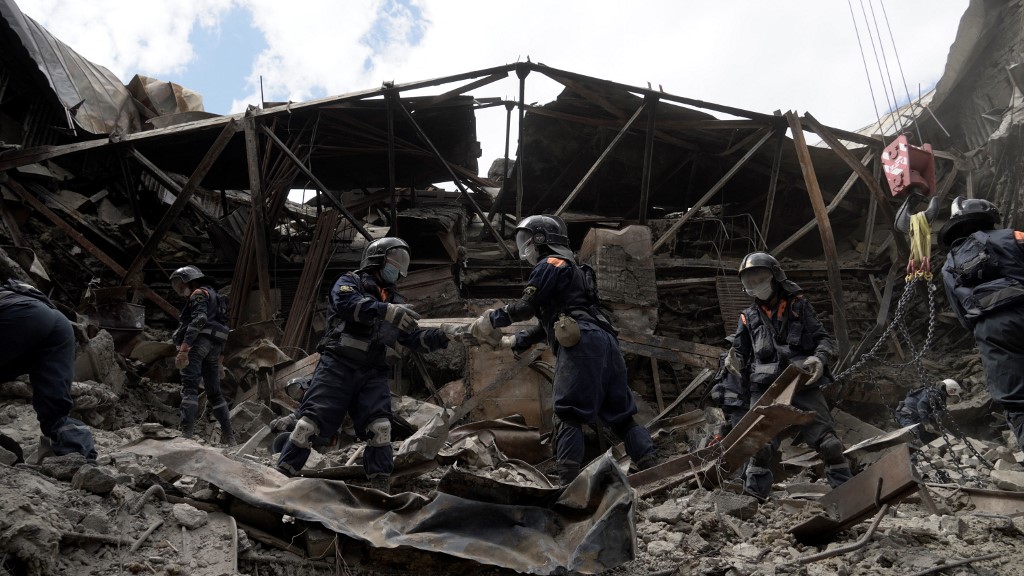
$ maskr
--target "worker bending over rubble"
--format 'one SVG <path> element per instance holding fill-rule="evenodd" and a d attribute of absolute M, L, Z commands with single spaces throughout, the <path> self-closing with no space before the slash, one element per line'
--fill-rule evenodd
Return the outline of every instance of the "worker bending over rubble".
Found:
<path fill-rule="evenodd" d="M 820 386 L 832 380 L 828 364 L 833 354 L 833 344 L 826 330 L 817 319 L 810 302 L 805 299 L 799 286 L 787 278 L 778 261 L 765 252 L 754 252 L 745 256 L 739 267 L 739 276 L 746 293 L 755 298 L 755 302 L 740 314 L 736 337 L 725 359 L 726 368 L 732 373 L 748 381 L 750 388 L 750 405 L 754 405 L 768 388 L 791 363 L 811 373 L 811 377 L 792 399 L 792 406 L 815 414 L 814 420 L 800 428 L 800 439 L 817 451 L 824 464 L 827 481 L 834 489 L 852 477 L 851 469 L 843 454 L 844 446 L 836 434 L 829 407 Z M 770 495 L 773 477 L 768 465 L 779 443 L 776 438 L 752 457 L 747 467 L 744 489 L 763 500 Z"/>
<path fill-rule="evenodd" d="M 17 280 L 9 279 L 0 286 L 0 381 L 9 381 L 22 374 L 28 374 L 32 391 L 32 401 L 42 433 L 49 439 L 53 452 L 59 456 L 76 453 L 82 455 L 87 463 L 95 463 L 97 455 L 91 430 L 82 422 L 69 416 L 74 404 L 71 393 L 74 370 L 76 342 L 72 324 L 51 302 L 44 294 L 33 287 Z"/>
<path fill-rule="evenodd" d="M 400 344 L 415 352 L 427 352 L 447 347 L 450 336 L 440 329 L 419 329 L 417 321 L 420 317 L 397 291 L 394 285 L 408 273 L 411 255 L 409 244 L 398 238 L 389 237 L 372 241 L 364 250 L 359 270 L 341 275 L 331 289 L 324 336 L 318 346 L 320 357 L 296 415 L 298 419 L 280 455 L 276 468 L 289 477 L 301 470 L 309 456 L 313 438 L 322 435 L 326 438 L 334 435 L 341 425 L 346 414 L 351 415 L 357 435 L 368 442 L 363 455 L 363 466 L 373 488 L 388 493 L 390 489 L 390 476 L 394 468 L 391 435 L 392 407 L 388 379 L 390 368 L 400 359 L 395 345 Z"/>
<path fill-rule="evenodd" d="M 994 228 L 1002 220 L 996 206 L 987 200 L 957 197 L 952 203 L 951 217 L 939 231 L 939 242 L 949 250 L 942 273 L 947 298 L 961 324 L 973 334 L 979 348 L 987 386 L 993 401 L 1005 408 L 1008 423 L 1016 437 L 1018 448 L 1024 448 L 1024 231 Z"/>
<path fill-rule="evenodd" d="M 626 368 L 616 337 L 617 332 L 600 308 L 592 268 L 578 266 L 568 243 L 566 228 L 560 219 L 545 215 L 533 215 L 517 224 L 516 239 L 520 258 L 534 266 L 521 297 L 503 308 L 487 310 L 471 325 L 470 332 L 476 340 L 519 353 L 546 339 L 556 357 L 554 381 L 554 413 L 556 440 L 556 458 L 560 483 L 566 485 L 579 474 L 585 451 L 583 425 L 604 423 L 624 440 L 626 451 L 637 468 L 642 470 L 656 464 L 655 447 L 648 431 L 633 420 L 637 407 L 628 386 Z M 534 317 L 540 320 L 535 327 L 504 337 L 498 329 Z"/>
<path fill-rule="evenodd" d="M 231 426 L 228 404 L 220 388 L 221 356 L 228 334 L 227 301 L 211 285 L 211 281 L 197 267 L 189 265 L 175 270 L 170 277 L 172 290 L 187 300 L 179 316 L 179 326 L 172 336 L 172 342 L 179 348 L 174 364 L 180 371 L 182 383 L 182 399 L 180 407 L 182 433 L 187 438 L 193 437 L 198 411 L 199 387 L 202 380 L 212 412 L 220 425 L 222 442 L 231 446 L 237 442 Z"/>
<path fill-rule="evenodd" d="M 910 391 L 897 407 L 896 412 L 896 419 L 900 426 L 904 427 L 918 424 L 915 433 L 923 443 L 928 443 L 939 436 L 925 428 L 926 424 L 939 426 L 939 418 L 938 413 L 946 409 L 947 399 L 953 398 L 954 403 L 960 399 L 961 388 L 957 381 L 952 379 L 946 379 L 932 385 L 922 385 Z"/>

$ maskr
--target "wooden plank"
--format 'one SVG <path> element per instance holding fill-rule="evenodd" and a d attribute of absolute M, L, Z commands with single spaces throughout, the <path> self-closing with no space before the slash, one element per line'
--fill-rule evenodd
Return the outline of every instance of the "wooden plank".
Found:
<path fill-rule="evenodd" d="M 79 245 L 116 274 L 123 276 L 126 271 L 125 269 L 47 207 L 16 181 L 0 173 L 0 181 L 53 223 L 64 231 Z M 179 311 L 172 305 L 145 285 L 141 283 L 134 288 L 174 319 L 179 319 Z"/>
<path fill-rule="evenodd" d="M 828 214 L 821 193 L 809 150 L 805 141 L 801 121 L 795 112 L 789 111 L 786 116 L 793 134 L 793 140 L 821 237 L 826 260 L 829 283 L 829 290 L 833 297 L 833 331 L 837 337 L 839 358 L 845 358 L 850 349 L 849 335 L 838 255 Z M 860 163 L 855 162 L 860 168 L 865 169 Z"/>
<path fill-rule="evenodd" d="M 781 168 L 785 133 L 781 131 L 777 134 L 776 141 L 776 148 L 769 179 L 769 187 L 760 232 L 762 241 L 760 245 L 767 250 L 767 240 L 769 233 L 771 218 L 778 186 L 778 179 Z M 779 110 L 775 114 L 782 114 Z"/>
<path fill-rule="evenodd" d="M 237 125 L 233 122 L 229 122 L 224 128 L 179 193 L 171 207 L 167 210 L 139 253 L 122 277 L 122 284 L 141 284 L 143 280 L 139 276 L 144 266 L 155 252 L 163 237 L 178 218 L 192 194 L 199 185 L 214 163 L 223 151 L 237 130 Z"/>
<path fill-rule="evenodd" d="M 703 369 L 677 397 L 670 405 L 666 407 L 657 415 L 644 426 L 649 429 L 656 423 L 663 418 L 674 409 L 700 385 L 715 372 L 709 369 Z"/>
<path fill-rule="evenodd" d="M 270 287 L 268 253 L 266 243 L 266 205 L 259 159 L 259 145 L 255 118 L 248 116 L 242 122 L 243 126 L 251 200 L 250 215 L 253 224 L 254 236 L 254 251 L 253 256 L 257 269 L 257 283 L 260 296 L 260 321 L 272 318 L 274 311 Z M 243 290 L 248 286 L 241 286 Z"/>
<path fill-rule="evenodd" d="M 508 70 L 502 70 L 504 71 L 481 78 L 429 99 L 425 101 L 423 105 L 430 106 L 435 106 L 460 95 L 464 94 L 465 92 L 479 88 L 508 77 Z M 419 108 L 420 104 L 415 107 Z"/>
<path fill-rule="evenodd" d="M 774 134 L 774 130 L 769 130 L 732 168 L 695 203 L 688 208 L 687 212 L 677 219 L 652 246 L 652 254 L 657 252 L 662 245 L 674 236 L 681 226 L 699 212 L 699 208 L 703 206 L 728 183 L 753 156 Z"/>
<path fill-rule="evenodd" d="M 534 361 L 540 357 L 544 350 L 539 347 L 535 347 L 518 358 L 515 364 L 505 371 L 496 375 L 494 380 L 481 390 L 476 390 L 471 398 L 455 409 L 449 419 L 451 423 L 457 422 L 471 412 L 493 392 L 529 366 Z"/>
<path fill-rule="evenodd" d="M 317 296 L 326 265 L 331 253 L 332 240 L 335 234 L 339 221 L 339 213 L 335 210 L 324 211 L 318 220 L 310 246 L 300 277 L 296 294 L 291 307 L 281 341 L 281 348 L 298 348 L 305 344 L 309 327 L 315 309 Z"/>
<path fill-rule="evenodd" d="M 639 117 L 646 107 L 646 104 L 641 104 L 630 118 L 626 122 L 587 172 L 561 205 L 554 213 L 555 216 L 560 216 L 576 198 L 597 170 L 616 147 L 624 136 L 629 130 Z"/>
<path fill-rule="evenodd" d="M 805 113 L 804 118 L 810 128 L 821 137 L 824 142 L 860 177 L 878 203 L 878 207 L 882 212 L 883 218 L 888 222 L 895 222 L 896 213 L 889 201 L 890 197 L 882 189 L 877 178 L 846 148 L 835 134 L 835 130 L 827 127 L 822 124 L 809 113 Z M 899 238 L 896 243 L 902 257 L 910 253 L 905 239 Z M 873 146 L 871 152 L 879 153 Z M 799 122 L 799 118 L 793 113 L 794 118 Z M 876 140 L 877 145 L 881 147 L 881 142 Z M 803 135 L 801 131 L 801 140 Z"/>
<path fill-rule="evenodd" d="M 778 245 L 771 251 L 772 255 L 778 258 L 781 253 L 793 245 L 800 239 L 804 237 L 816 224 L 816 219 L 807 223 L 785 240 Z M 859 176 L 855 171 L 848 178 L 826 209 L 830 215 L 839 204 L 840 204 L 856 182 Z M 864 155 L 861 161 L 865 165 L 871 162 L 873 152 L 870 151 Z"/>
<path fill-rule="evenodd" d="M 657 359 L 651 356 L 650 360 L 650 364 L 652 372 L 652 378 L 655 392 L 656 400 L 659 412 L 664 411 L 665 407 L 661 386 L 661 383 Z"/>

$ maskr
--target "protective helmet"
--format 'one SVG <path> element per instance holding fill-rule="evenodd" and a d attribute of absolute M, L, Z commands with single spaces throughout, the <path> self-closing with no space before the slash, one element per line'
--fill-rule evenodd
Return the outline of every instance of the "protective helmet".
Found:
<path fill-rule="evenodd" d="M 532 215 L 522 220 L 516 227 L 516 242 L 521 257 L 530 260 L 525 256 L 533 247 L 546 246 L 551 250 L 561 256 L 572 259 L 573 255 L 568 242 L 567 227 L 564 222 L 556 216 L 546 215 Z"/>
<path fill-rule="evenodd" d="M 411 258 L 411 251 L 409 245 L 402 239 L 395 237 L 386 237 L 375 240 L 367 245 L 364 249 L 359 269 L 369 269 L 375 267 L 379 268 L 383 266 L 387 253 L 392 250 L 396 252 L 394 260 L 400 271 L 402 277 L 407 276 L 409 263 Z"/>
<path fill-rule="evenodd" d="M 971 199 L 958 196 L 952 202 L 950 219 L 943 225 L 939 232 L 939 239 L 943 246 L 948 248 L 957 240 L 980 230 L 991 230 L 1000 222 L 1001 217 L 997 207 L 990 201 L 983 199 Z"/>
<path fill-rule="evenodd" d="M 963 390 L 956 380 L 952 379 L 946 379 L 941 382 L 942 386 L 943 385 L 947 395 L 950 396 L 959 396 Z"/>
<path fill-rule="evenodd" d="M 176 292 L 180 292 L 182 287 L 191 282 L 206 277 L 196 266 L 189 265 L 177 269 L 171 274 L 170 279 L 172 287 Z"/>
<path fill-rule="evenodd" d="M 754 268 L 766 268 L 770 270 L 774 279 L 780 283 L 787 281 L 786 275 L 777 259 L 769 254 L 764 252 L 753 252 L 744 257 L 739 267 L 738 272 L 742 278 L 743 271 Z"/>

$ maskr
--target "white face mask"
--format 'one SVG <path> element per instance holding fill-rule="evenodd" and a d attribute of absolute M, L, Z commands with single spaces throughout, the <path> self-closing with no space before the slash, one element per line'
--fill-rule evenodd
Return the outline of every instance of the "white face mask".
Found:
<path fill-rule="evenodd" d="M 759 300 L 766 301 L 772 297 L 774 290 L 772 281 L 773 277 L 771 270 L 764 268 L 755 268 L 743 272 L 740 277 L 742 283 L 747 294 Z"/>

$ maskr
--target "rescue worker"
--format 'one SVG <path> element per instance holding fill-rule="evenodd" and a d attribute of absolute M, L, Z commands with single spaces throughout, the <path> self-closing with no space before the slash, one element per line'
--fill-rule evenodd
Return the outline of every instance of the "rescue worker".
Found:
<path fill-rule="evenodd" d="M 228 404 L 222 393 L 220 384 L 221 364 L 221 355 L 228 336 L 226 300 L 211 285 L 211 281 L 196 266 L 188 265 L 175 270 L 170 277 L 172 290 L 187 301 L 180 312 L 179 326 L 172 336 L 172 342 L 179 348 L 174 364 L 180 371 L 182 383 L 182 399 L 180 407 L 181 427 L 184 437 L 193 438 L 198 412 L 198 400 L 201 381 L 205 390 L 212 413 L 220 425 L 222 442 L 230 446 L 237 442 L 230 421 Z"/>
<path fill-rule="evenodd" d="M 720 428 L 713 432 L 709 446 L 719 442 L 743 417 L 749 409 L 749 401 L 750 395 L 749 384 L 740 376 L 732 373 L 725 368 L 725 361 L 728 351 L 720 353 L 718 369 L 712 380 L 713 385 L 710 392 L 710 396 L 723 412 L 727 420 Z M 736 335 L 730 335 L 725 340 L 731 346 L 735 339 Z"/>
<path fill-rule="evenodd" d="M 281 452 L 276 468 L 286 475 L 294 475 L 303 467 L 310 453 L 313 438 L 322 434 L 328 437 L 339 431 L 346 413 L 351 416 L 357 436 L 367 442 L 362 463 L 372 487 L 386 493 L 390 491 L 390 477 L 394 467 L 391 441 L 392 411 L 388 379 L 390 367 L 400 359 L 396 346 L 400 344 L 415 352 L 426 352 L 446 347 L 450 336 L 440 329 L 420 329 L 417 322 L 419 315 L 409 307 L 394 285 L 407 275 L 411 254 L 408 244 L 399 238 L 387 237 L 370 242 L 364 250 L 359 269 L 339 276 L 330 291 L 325 334 L 318 346 L 320 358 L 297 412 L 298 419 Z"/>
<path fill-rule="evenodd" d="M 0 381 L 9 381 L 22 374 L 28 374 L 32 392 L 32 403 L 42 433 L 49 441 L 55 455 L 79 454 L 89 463 L 95 463 L 97 455 L 91 431 L 85 424 L 69 415 L 74 406 L 71 389 L 74 373 L 76 341 L 71 322 L 57 310 L 47 296 L 30 285 L 10 278 L 0 286 Z M 5 441 L 4 445 L 19 457 L 20 449 Z"/>
<path fill-rule="evenodd" d="M 938 435 L 925 428 L 926 423 L 938 427 L 939 413 L 946 408 L 947 399 L 952 398 L 955 403 L 960 398 L 961 388 L 957 381 L 952 379 L 946 379 L 932 385 L 923 385 L 910 391 L 897 407 L 896 412 L 896 419 L 900 426 L 904 427 L 919 424 L 915 432 L 924 444 L 936 439 Z"/>
<path fill-rule="evenodd" d="M 843 454 L 845 448 L 835 432 L 829 407 L 820 387 L 832 380 L 828 365 L 833 353 L 832 339 L 817 318 L 811 305 L 804 297 L 801 288 L 787 278 L 778 261 L 771 254 L 755 252 L 745 256 L 739 267 L 739 276 L 746 293 L 756 300 L 740 314 L 736 337 L 725 359 L 726 368 L 732 373 L 749 381 L 751 406 L 755 404 L 766 390 L 791 363 L 811 373 L 811 378 L 793 397 L 792 406 L 815 413 L 815 419 L 800 428 L 800 439 L 815 450 L 824 463 L 827 482 L 834 488 L 852 478 L 851 469 Z M 777 447 L 777 439 L 757 452 L 748 464 L 744 488 L 753 495 L 765 500 L 770 494 L 773 478 L 768 466 Z"/>
<path fill-rule="evenodd" d="M 556 457 L 559 479 L 563 485 L 570 483 L 580 472 L 585 452 L 583 425 L 604 423 L 623 439 L 627 453 L 637 468 L 642 470 L 656 464 L 656 451 L 649 432 L 633 420 L 637 407 L 627 383 L 626 367 L 616 339 L 617 332 L 599 306 L 593 269 L 577 265 L 570 247 L 564 223 L 552 216 L 534 215 L 521 220 L 516 229 L 516 240 L 520 258 L 533 266 L 522 296 L 504 307 L 485 311 L 470 327 L 470 333 L 476 340 L 499 348 L 522 352 L 545 339 L 556 357 L 554 381 L 554 414 Z M 498 329 L 536 316 L 540 322 L 528 330 L 504 336 Z"/>
<path fill-rule="evenodd" d="M 951 217 L 939 230 L 939 241 L 949 251 L 941 273 L 948 300 L 961 324 L 973 334 L 979 348 L 987 386 L 993 400 L 1005 409 L 1008 423 L 1016 437 L 1018 446 L 1024 447 L 1024 326 L 1024 231 L 994 228 L 1001 220 L 998 208 L 988 200 L 958 197 L 952 202 Z"/>

